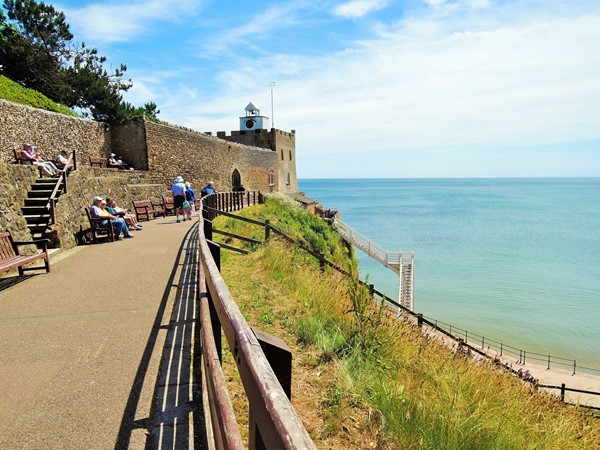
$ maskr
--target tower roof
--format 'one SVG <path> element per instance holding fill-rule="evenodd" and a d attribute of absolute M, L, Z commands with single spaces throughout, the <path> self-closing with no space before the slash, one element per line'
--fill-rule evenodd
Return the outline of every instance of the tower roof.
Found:
<path fill-rule="evenodd" d="M 260 109 L 257 107 L 250 101 L 248 105 L 246 106 L 245 111 L 251 111 L 255 110 L 257 111 Z"/>

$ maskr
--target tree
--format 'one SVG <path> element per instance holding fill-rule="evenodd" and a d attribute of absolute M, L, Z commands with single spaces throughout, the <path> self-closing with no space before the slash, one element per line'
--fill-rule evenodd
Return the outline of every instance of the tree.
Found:
<path fill-rule="evenodd" d="M 35 89 L 55 101 L 71 107 L 77 107 L 90 114 L 97 120 L 110 121 L 120 121 L 137 108 L 123 102 L 122 94 L 132 86 L 131 80 L 123 78 L 127 68 L 122 63 L 112 74 L 104 69 L 105 57 L 98 55 L 97 48 L 87 48 L 85 44 L 75 45 L 64 14 L 52 6 L 32 0 L 3 0 L 8 18 L 0 11 L 0 73 L 29 88 Z M 155 103 L 150 112 L 158 113 Z"/>
<path fill-rule="evenodd" d="M 33 0 L 5 0 L 4 4 L 10 23 L 2 20 L 0 33 L 4 42 L 3 50 L 0 55 L 3 74 L 25 86 L 36 90 L 58 102 L 64 103 L 64 98 L 69 91 L 62 68 L 67 61 L 69 54 L 67 46 L 73 37 L 65 20 L 64 14 L 55 10 L 51 5 L 38 4 Z"/>

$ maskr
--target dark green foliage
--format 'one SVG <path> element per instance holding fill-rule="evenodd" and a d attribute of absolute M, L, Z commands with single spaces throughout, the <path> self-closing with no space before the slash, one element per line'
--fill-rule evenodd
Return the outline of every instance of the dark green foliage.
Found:
<path fill-rule="evenodd" d="M 89 48 L 83 43 L 77 45 L 72 42 L 73 37 L 66 22 L 64 14 L 50 5 L 34 0 L 4 0 L 6 15 L 0 10 L 0 73 L 28 88 L 36 90 L 57 103 L 79 108 L 87 115 L 91 115 L 94 119 L 109 122 L 120 122 L 136 117 L 145 117 L 155 121 L 159 112 L 154 102 L 137 108 L 123 101 L 122 94 L 132 86 L 131 80 L 123 78 L 127 68 L 122 63 L 110 74 L 104 67 L 106 57 L 99 55 L 97 48 Z"/>

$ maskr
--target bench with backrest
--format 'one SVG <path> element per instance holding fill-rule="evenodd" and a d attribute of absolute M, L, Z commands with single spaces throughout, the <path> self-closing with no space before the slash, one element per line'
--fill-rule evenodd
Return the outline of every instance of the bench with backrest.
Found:
<path fill-rule="evenodd" d="M 165 208 L 161 207 L 161 205 L 156 205 L 150 200 L 138 200 L 133 202 L 134 210 L 138 221 L 141 221 L 143 217 L 149 222 L 151 214 L 153 219 L 158 215 L 166 216 Z"/>
<path fill-rule="evenodd" d="M 107 158 L 100 157 L 94 156 L 89 156 L 90 165 L 93 167 L 106 168 L 107 166 Z"/>
<path fill-rule="evenodd" d="M 30 241 L 15 241 L 10 230 L 0 233 L 0 274 L 17 268 L 21 277 L 25 271 L 45 269 L 47 273 L 50 272 L 50 263 L 47 245 L 49 240 L 45 239 Z M 23 245 L 41 245 L 43 252 L 31 255 L 22 255 L 18 248 Z M 25 265 L 41 259 L 44 261 L 44 266 L 32 267 L 24 267 Z"/>
<path fill-rule="evenodd" d="M 171 197 L 163 196 L 162 199 L 162 205 L 160 205 L 164 208 L 166 216 L 167 215 L 171 215 L 169 214 L 175 215 L 174 203 L 172 198 Z"/>
<path fill-rule="evenodd" d="M 31 159 L 23 158 L 21 155 L 21 151 L 19 150 L 13 150 L 16 164 L 29 165 L 34 165 L 32 160 Z M 43 171 L 41 167 L 37 166 L 40 176 L 41 178 L 43 175 Z"/>
<path fill-rule="evenodd" d="M 115 238 L 114 228 L 111 222 L 107 218 L 97 217 L 93 217 L 89 206 L 84 208 L 89 221 L 91 230 L 93 243 L 97 243 L 99 239 L 103 238 L 114 242 Z M 108 224 L 103 226 L 102 227 L 101 223 L 108 220 Z"/>

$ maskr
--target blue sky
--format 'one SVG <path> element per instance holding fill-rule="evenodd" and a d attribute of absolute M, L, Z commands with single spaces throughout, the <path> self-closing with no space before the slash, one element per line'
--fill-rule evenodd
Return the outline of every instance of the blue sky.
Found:
<path fill-rule="evenodd" d="M 125 0 L 113 1 L 66 0 L 51 3 L 65 13 L 76 40 L 98 48 L 115 67 L 123 61 L 135 85 L 124 98 L 138 106 L 150 101 L 158 103 L 161 119 L 202 131 L 229 131 L 237 129 L 245 105 L 251 100 L 267 116 L 271 116 L 270 82 L 275 80 L 273 117 L 276 128 L 297 131 L 297 169 L 300 178 L 345 177 L 469 177 L 522 176 L 600 176 L 600 1 L 424 0 L 389 1 L 383 0 L 332 1 L 328 0 L 262 1 Z"/>

